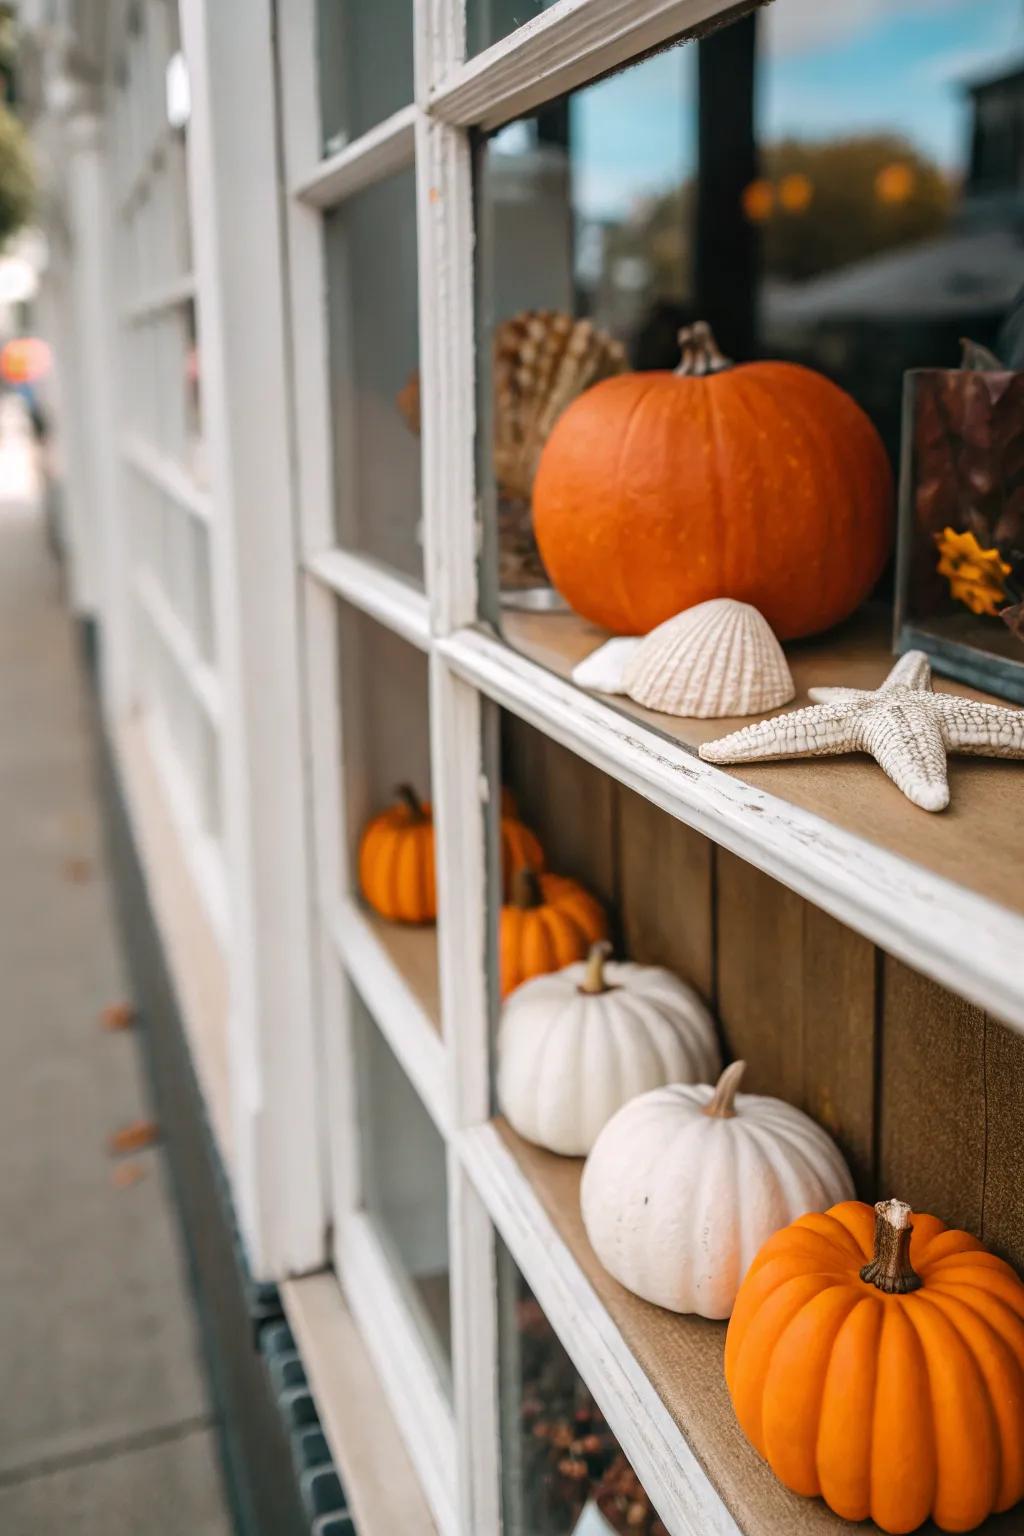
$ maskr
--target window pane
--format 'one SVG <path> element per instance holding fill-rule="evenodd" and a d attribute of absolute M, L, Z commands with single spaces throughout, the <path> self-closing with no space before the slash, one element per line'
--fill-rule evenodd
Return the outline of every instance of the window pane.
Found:
<path fill-rule="evenodd" d="M 556 0 L 468 0 L 466 11 L 467 43 L 467 55 L 472 56 L 508 35 L 522 25 L 548 8 Z"/>
<path fill-rule="evenodd" d="M 418 316 L 414 173 L 411 169 L 363 191 L 330 214 L 325 221 L 335 442 L 335 480 L 339 541 L 419 581 L 422 577 L 418 387 Z"/>
<path fill-rule="evenodd" d="M 506 1536 L 603 1536 L 607 1531 L 620 1536 L 668 1536 L 665 1528 L 595 1403 L 505 1246 L 498 1240 L 500 1336 L 503 1527 Z"/>
<path fill-rule="evenodd" d="M 481 145 L 478 170 L 481 343 L 482 422 L 490 421 L 481 457 L 493 456 L 499 483 L 489 521 L 501 529 L 504 588 L 543 579 L 530 545 L 529 492 L 537 454 L 574 387 L 549 371 L 526 402 L 513 392 L 500 399 L 501 363 L 489 363 L 495 345 L 519 357 L 517 334 L 507 323 L 522 310 L 555 310 L 592 321 L 637 370 L 674 367 L 678 327 L 700 318 L 710 322 L 724 353 L 735 358 L 784 357 L 818 368 L 846 387 L 871 415 L 896 459 L 902 374 L 906 368 L 956 363 L 961 334 L 991 346 L 1024 273 L 1019 207 L 1024 185 L 1024 97 L 1020 71 L 1005 63 L 1024 47 L 1024 16 L 1015 0 L 950 0 L 939 9 L 901 0 L 873 7 L 809 7 L 800 0 L 779 1 L 693 45 L 667 50 L 528 119 L 507 126 Z M 521 455 L 508 474 L 508 439 Z M 582 384 L 602 376 L 599 358 Z"/>
<path fill-rule="evenodd" d="M 413 100 L 413 0 L 322 0 L 318 2 L 320 87 L 322 131 L 325 153 L 335 152 Z"/>
<path fill-rule="evenodd" d="M 447 1230 L 447 1187 L 444 1142 L 359 996 L 351 992 L 360 1075 L 360 1115 L 362 1196 L 366 1210 L 375 1220 L 380 1237 L 405 1288 L 407 1301 L 450 1393 L 450 1329 Z"/>

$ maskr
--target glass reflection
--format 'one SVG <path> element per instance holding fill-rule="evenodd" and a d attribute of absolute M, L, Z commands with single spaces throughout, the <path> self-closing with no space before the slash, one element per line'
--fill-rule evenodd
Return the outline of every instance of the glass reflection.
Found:
<path fill-rule="evenodd" d="M 413 0 L 318 0 L 318 53 L 323 146 L 325 154 L 334 153 L 413 100 Z"/>
<path fill-rule="evenodd" d="M 383 562 L 411 579 L 422 579 L 420 531 L 420 459 L 418 407 L 418 316 L 414 170 L 410 168 L 351 197 L 326 217 L 325 226 L 338 535 L 342 544 Z"/>
<path fill-rule="evenodd" d="M 447 1230 L 447 1183 L 445 1146 L 417 1095 L 357 993 L 351 992 L 360 1077 L 361 1172 L 364 1204 L 391 1259 L 395 1273 L 404 1286 L 406 1302 L 435 1361 L 445 1391 L 451 1392 L 451 1340 Z"/>
<path fill-rule="evenodd" d="M 488 347 L 502 322 L 523 309 L 555 309 L 587 318 L 624 347 L 632 368 L 674 367 L 677 328 L 696 319 L 709 320 L 724 351 L 735 358 L 783 357 L 819 368 L 849 390 L 871 414 L 894 458 L 897 453 L 902 372 L 909 367 L 956 365 L 962 334 L 991 347 L 1024 278 L 1024 14 L 1016 0 L 948 0 L 940 8 L 912 0 L 843 7 L 781 0 L 693 45 L 672 48 L 494 135 L 482 149 L 479 176 L 481 337 Z M 496 410 L 495 436 L 503 430 L 498 402 L 481 402 L 481 421 Z"/>
<path fill-rule="evenodd" d="M 547 1319 L 504 1245 L 498 1242 L 498 1272 L 501 1315 L 503 1526 L 506 1536 L 668 1536 L 665 1527 Z"/>
<path fill-rule="evenodd" d="M 466 13 L 467 55 L 472 56 L 508 35 L 548 8 L 555 0 L 467 0 Z"/>

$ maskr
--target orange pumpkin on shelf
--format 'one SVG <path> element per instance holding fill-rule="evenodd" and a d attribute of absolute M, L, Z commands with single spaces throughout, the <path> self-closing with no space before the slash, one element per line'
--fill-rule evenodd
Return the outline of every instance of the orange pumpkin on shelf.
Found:
<path fill-rule="evenodd" d="M 500 919 L 500 969 L 501 993 L 503 998 L 530 977 L 550 973 L 587 956 L 591 944 L 608 936 L 607 918 L 599 902 L 578 883 L 568 878 L 551 874 L 541 874 L 529 869 L 517 869 L 512 877 L 510 901 L 502 907 Z"/>
<path fill-rule="evenodd" d="M 372 909 L 388 920 L 413 924 L 424 924 L 436 921 L 436 902 L 434 832 L 430 803 L 421 801 L 410 785 L 402 785 L 396 791 L 396 803 L 369 822 L 362 835 L 358 860 L 359 885 L 364 898 Z"/>
<path fill-rule="evenodd" d="M 599 382 L 572 402 L 556 424 L 541 457 L 533 493 L 533 523 L 540 552 L 555 587 L 583 617 L 616 633 L 644 634 L 676 613 L 709 599 L 727 596 L 760 609 L 781 640 L 813 634 L 843 620 L 867 597 L 886 563 L 893 532 L 893 478 L 885 449 L 872 423 L 850 396 L 819 373 L 793 363 L 761 361 L 733 367 L 720 353 L 706 324 L 680 331 L 683 358 L 677 370 L 625 374 Z"/>
<path fill-rule="evenodd" d="M 1011 1268 L 972 1236 L 929 1215 L 915 1215 L 899 1200 L 869 1206 L 853 1200 L 799 1219 L 777 1233 L 761 1248 L 740 1287 L 726 1339 L 725 1376 L 740 1426 L 783 1484 L 801 1495 L 821 1495 L 836 1513 L 852 1522 L 872 1519 L 887 1533 L 910 1533 L 931 1516 L 942 1530 L 966 1532 L 1024 1497 L 1024 1285 Z"/>
<path fill-rule="evenodd" d="M 503 897 L 506 901 L 511 899 L 515 871 L 526 868 L 539 873 L 545 864 L 545 855 L 541 844 L 535 833 L 518 818 L 513 797 L 502 791 L 502 813 L 500 825 Z"/>

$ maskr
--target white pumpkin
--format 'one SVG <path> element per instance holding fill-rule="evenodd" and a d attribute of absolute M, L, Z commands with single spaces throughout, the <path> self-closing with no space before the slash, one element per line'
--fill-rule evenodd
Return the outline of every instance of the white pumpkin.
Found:
<path fill-rule="evenodd" d="M 515 1130 L 525 1138 L 562 1155 L 583 1155 L 590 1150 L 599 1131 L 619 1108 L 636 1095 L 671 1081 L 693 1082 L 715 1077 L 721 1063 L 712 1019 L 695 991 L 666 969 L 630 963 L 606 963 L 607 942 L 593 945 L 588 960 L 527 981 L 510 995 L 503 1008 L 498 1037 L 497 1095 L 502 1111 Z"/>
<path fill-rule="evenodd" d="M 738 1288 L 760 1247 L 774 1232 L 807 1212 L 821 1211 L 854 1195 L 853 1183 L 843 1157 L 829 1136 L 803 1112 L 773 1097 L 736 1093 L 745 1064 L 737 1061 L 724 1071 L 716 1087 L 673 1085 L 651 1091 L 627 1104 L 606 1124 L 585 1165 L 581 1188 L 582 1215 L 591 1244 L 605 1268 L 630 1291 L 669 1310 L 723 1320 L 731 1314 Z"/>

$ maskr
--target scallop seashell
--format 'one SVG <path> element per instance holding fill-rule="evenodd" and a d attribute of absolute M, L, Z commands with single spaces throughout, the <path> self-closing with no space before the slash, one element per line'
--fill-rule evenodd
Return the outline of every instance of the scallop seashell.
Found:
<path fill-rule="evenodd" d="M 600 380 L 625 371 L 628 365 L 623 346 L 589 321 L 559 311 L 535 310 L 521 312 L 499 324 L 494 336 L 494 464 L 496 477 L 504 495 L 529 501 L 540 454 L 559 416 L 578 395 Z"/>
<path fill-rule="evenodd" d="M 729 598 L 708 600 L 669 619 L 648 633 L 624 667 L 623 686 L 632 699 L 653 710 L 682 717 L 713 718 L 763 713 L 791 701 L 796 691 L 782 648 L 764 616 L 755 607 Z"/>

